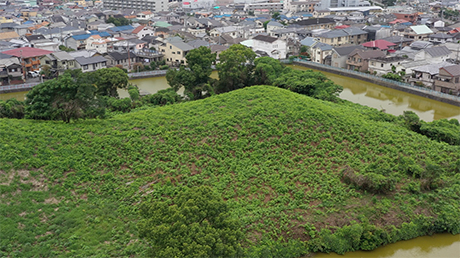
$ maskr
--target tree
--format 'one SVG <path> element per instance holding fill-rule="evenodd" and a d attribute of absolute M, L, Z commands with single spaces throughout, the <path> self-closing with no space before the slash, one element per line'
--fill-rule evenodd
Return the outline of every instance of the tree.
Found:
<path fill-rule="evenodd" d="M 382 78 L 385 78 L 391 80 L 398 81 L 398 82 L 402 81 L 402 79 L 400 75 L 393 73 L 388 73 L 383 75 L 382 74 Z"/>
<path fill-rule="evenodd" d="M 303 55 L 307 54 L 308 56 L 309 48 L 310 47 L 303 45 L 302 45 L 300 49 L 301 54 Z"/>
<path fill-rule="evenodd" d="M 132 24 L 132 21 L 127 19 L 123 17 L 117 18 L 113 17 L 109 17 L 106 21 L 106 23 L 111 23 L 115 25 L 115 26 L 119 26 L 128 25 Z"/>
<path fill-rule="evenodd" d="M 263 24 L 264 30 L 267 31 L 267 26 L 270 21 L 265 21 Z"/>
<path fill-rule="evenodd" d="M 48 65 L 43 65 L 41 68 L 40 74 L 45 76 L 45 78 L 49 78 L 51 75 L 51 67 Z"/>
<path fill-rule="evenodd" d="M 280 18 L 280 13 L 279 12 L 275 12 L 274 14 L 273 12 L 272 19 L 279 21 L 277 20 L 280 20 L 281 16 Z"/>
<path fill-rule="evenodd" d="M 67 52 L 71 52 L 76 50 L 75 49 L 67 47 L 63 45 L 60 45 L 59 48 L 59 50 Z"/>
<path fill-rule="evenodd" d="M 216 65 L 218 72 L 219 77 L 219 81 L 216 86 L 216 92 L 219 93 L 227 92 L 238 89 L 253 85 L 252 75 L 254 68 L 254 61 L 256 54 L 249 48 L 245 46 L 238 44 L 234 44 L 228 49 L 224 51 L 220 54 L 220 62 Z"/>
<path fill-rule="evenodd" d="M 319 72 L 315 72 L 311 70 L 301 71 L 303 70 L 294 70 L 290 68 L 286 68 L 283 73 L 274 82 L 275 86 L 291 90 L 292 91 L 319 99 L 330 101 L 337 101 L 339 93 L 344 89 L 341 86 L 337 85 L 329 79 L 323 74 Z"/>
<path fill-rule="evenodd" d="M 184 94 L 194 100 L 203 98 L 209 96 L 214 91 L 211 85 L 213 81 L 210 77 L 212 70 L 212 64 L 216 59 L 216 54 L 211 52 L 209 48 L 203 46 L 192 50 L 186 55 L 187 67 L 182 67 L 178 70 L 170 68 L 166 74 L 167 83 L 177 92 L 182 87 L 184 87 Z"/>
<path fill-rule="evenodd" d="M 230 216 L 229 208 L 219 195 L 214 192 L 210 187 L 204 186 L 192 188 L 178 194 L 172 201 L 171 206 L 169 201 L 161 201 L 155 200 L 150 203 L 143 203 L 140 208 L 140 214 L 143 218 L 138 224 L 140 237 L 146 239 L 150 245 L 149 255 L 153 257 L 234 257 L 240 254 L 241 248 L 240 241 L 244 238 L 238 221 Z"/>
<path fill-rule="evenodd" d="M 254 85 L 272 85 L 276 78 L 280 76 L 284 69 L 284 67 L 279 60 L 274 59 L 269 57 L 262 57 L 255 59 L 254 63 L 255 67 L 254 72 Z"/>
<path fill-rule="evenodd" d="M 92 109 L 98 109 L 94 95 L 96 90 L 95 86 L 88 83 L 79 83 L 76 79 L 72 77 L 70 73 L 65 73 L 64 75 L 52 80 L 47 81 L 36 86 L 26 95 L 26 117 L 31 119 L 54 120 L 61 120 L 67 123 L 72 119 L 84 118 L 86 113 L 94 113 Z"/>
<path fill-rule="evenodd" d="M 118 89 L 127 89 L 129 77 L 123 70 L 116 67 L 109 68 L 100 69 L 88 75 L 92 81 L 93 80 L 97 88 L 97 95 L 101 96 L 118 97 Z"/>

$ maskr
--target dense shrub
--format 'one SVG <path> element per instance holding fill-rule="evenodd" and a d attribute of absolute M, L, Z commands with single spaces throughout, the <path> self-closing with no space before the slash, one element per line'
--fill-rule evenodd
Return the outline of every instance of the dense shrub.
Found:
<path fill-rule="evenodd" d="M 10 99 L 5 101 L 1 100 L 0 101 L 0 118 L 13 118 L 20 119 L 24 117 L 24 102 L 16 100 L 17 99 Z"/>

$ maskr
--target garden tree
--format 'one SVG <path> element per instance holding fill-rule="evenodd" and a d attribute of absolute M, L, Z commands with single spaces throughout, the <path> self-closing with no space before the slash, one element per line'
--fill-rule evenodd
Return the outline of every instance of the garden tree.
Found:
<path fill-rule="evenodd" d="M 169 88 L 167 89 L 158 91 L 157 93 L 151 95 L 143 96 L 142 101 L 150 104 L 163 106 L 164 105 L 177 103 L 181 101 L 181 97 L 173 88 Z"/>
<path fill-rule="evenodd" d="M 150 243 L 149 255 L 153 257 L 233 257 L 241 255 L 241 247 L 240 242 L 243 238 L 241 227 L 236 219 L 231 218 L 228 207 L 222 198 L 209 187 L 205 186 L 201 186 L 188 189 L 178 194 L 171 202 L 165 201 L 154 200 L 150 203 L 143 203 L 140 208 L 140 214 L 143 218 L 138 224 L 140 237 L 145 239 Z"/>
<path fill-rule="evenodd" d="M 344 89 L 341 86 L 337 85 L 325 76 L 324 74 L 310 70 L 302 71 L 304 70 L 294 70 L 290 68 L 286 68 L 282 74 L 274 81 L 273 85 L 279 87 L 291 90 L 291 91 L 310 96 L 319 99 L 330 101 L 337 101 L 339 93 Z"/>
<path fill-rule="evenodd" d="M 263 24 L 264 30 L 267 31 L 267 26 L 270 21 L 265 21 Z"/>
<path fill-rule="evenodd" d="M 152 61 L 152 63 L 151 61 L 149 65 L 151 70 L 155 70 L 157 67 L 158 66 L 156 62 L 154 61 Z"/>
<path fill-rule="evenodd" d="M 117 67 L 113 67 L 111 68 L 100 69 L 88 75 L 94 82 L 97 88 L 96 94 L 100 96 L 118 97 L 118 89 L 126 89 L 128 85 L 129 76 L 122 70 Z"/>
<path fill-rule="evenodd" d="M 421 121 L 418 115 L 412 111 L 404 111 L 402 116 L 401 116 L 403 119 L 407 128 L 415 132 L 420 133 Z"/>
<path fill-rule="evenodd" d="M 279 12 L 275 12 L 274 14 L 273 12 L 272 19 L 279 21 L 277 20 L 280 20 L 280 13 Z"/>
<path fill-rule="evenodd" d="M 279 60 L 274 59 L 269 57 L 262 57 L 255 59 L 254 64 L 255 65 L 254 72 L 254 85 L 272 85 L 276 78 L 280 76 L 284 69 L 284 67 Z"/>
<path fill-rule="evenodd" d="M 166 74 L 166 78 L 170 86 L 177 92 L 182 87 L 184 87 L 184 94 L 194 100 L 203 98 L 212 95 L 213 89 L 211 85 L 213 81 L 210 77 L 212 70 L 212 65 L 216 58 L 216 54 L 211 52 L 209 48 L 203 46 L 192 50 L 186 55 L 187 64 L 186 68 L 182 67 L 178 70 L 174 69 L 169 69 Z"/>
<path fill-rule="evenodd" d="M 51 67 L 48 65 L 43 65 L 41 70 L 40 73 L 40 74 L 46 76 L 44 77 L 49 78 L 51 74 Z"/>
<path fill-rule="evenodd" d="M 300 48 L 300 53 L 303 55 L 310 55 L 308 54 L 309 50 L 309 47 L 304 45 L 303 44 Z"/>
<path fill-rule="evenodd" d="M 253 85 L 252 76 L 254 68 L 254 60 L 256 56 L 253 50 L 245 46 L 238 44 L 234 44 L 228 49 L 222 52 L 219 56 L 220 62 L 216 65 L 218 72 L 219 77 L 219 81 L 216 85 L 216 93 L 223 93 Z"/>
<path fill-rule="evenodd" d="M 127 19 L 123 17 L 118 18 L 110 17 L 106 20 L 106 23 L 111 23 L 115 25 L 115 26 L 119 26 L 128 25 L 132 24 L 132 21 Z"/>
<path fill-rule="evenodd" d="M 391 80 L 398 81 L 398 82 L 402 81 L 402 80 L 401 76 L 395 73 L 388 73 L 383 75 L 382 74 L 382 78 L 385 78 Z"/>
<path fill-rule="evenodd" d="M 71 52 L 76 50 L 75 49 L 67 47 L 63 45 L 60 45 L 59 48 L 59 50 L 67 52 Z"/>
<path fill-rule="evenodd" d="M 61 120 L 67 123 L 72 119 L 84 118 L 89 113 L 98 113 L 94 110 L 98 108 L 94 94 L 96 90 L 96 87 L 89 83 L 79 83 L 76 79 L 72 77 L 70 73 L 65 73 L 64 75 L 52 80 L 47 81 L 36 86 L 26 95 L 26 117 L 31 119 L 54 120 Z"/>

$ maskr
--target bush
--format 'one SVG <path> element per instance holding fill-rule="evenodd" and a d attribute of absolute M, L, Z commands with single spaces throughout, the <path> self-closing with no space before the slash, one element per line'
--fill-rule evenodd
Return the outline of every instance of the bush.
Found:
<path fill-rule="evenodd" d="M 159 69 L 161 70 L 165 70 L 169 69 L 169 66 L 167 65 L 161 65 Z"/>
<path fill-rule="evenodd" d="M 130 98 L 128 98 L 118 99 L 113 97 L 109 97 L 106 103 L 108 108 L 112 111 L 119 111 L 125 113 L 130 111 L 132 107 L 132 103 Z"/>
<path fill-rule="evenodd" d="M 436 120 L 432 122 L 427 123 L 423 123 L 420 129 L 421 134 L 425 135 L 430 138 L 439 141 L 445 142 L 451 145 L 460 145 L 460 127 L 458 124 L 458 120 L 450 121 L 446 119 L 439 119 L 441 120 Z"/>
<path fill-rule="evenodd" d="M 342 172 L 342 177 L 345 183 L 353 185 L 359 189 L 367 191 L 373 193 L 380 193 L 385 194 L 390 192 L 394 190 L 395 180 L 382 175 L 371 172 L 368 172 L 364 174 L 356 174 L 351 168 L 347 166 Z"/>
<path fill-rule="evenodd" d="M 25 112 L 24 102 L 13 99 L 15 98 L 7 100 L 6 101 L 0 100 L 0 118 L 13 118 L 20 119 L 24 118 L 24 110 Z"/>
<path fill-rule="evenodd" d="M 170 89 L 161 90 L 156 93 L 152 95 L 144 96 L 142 100 L 150 104 L 164 106 L 162 105 L 173 104 L 181 101 L 181 96 L 176 93 L 173 88 L 168 88 Z"/>

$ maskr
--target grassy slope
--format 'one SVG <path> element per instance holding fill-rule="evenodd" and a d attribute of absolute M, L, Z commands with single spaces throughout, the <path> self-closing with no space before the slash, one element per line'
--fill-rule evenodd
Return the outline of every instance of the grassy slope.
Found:
<path fill-rule="evenodd" d="M 145 199 L 171 196 L 184 185 L 208 184 L 218 190 L 233 208 L 234 215 L 241 218 L 250 241 L 257 242 L 262 239 L 309 239 L 302 225 L 310 222 L 318 229 L 326 227 L 341 227 L 353 220 L 361 221 L 368 218 L 371 223 L 380 226 L 401 224 L 410 221 L 419 214 L 436 217 L 446 207 L 451 207 L 458 215 L 460 179 L 453 171 L 452 164 L 460 158 L 460 148 L 435 142 L 389 123 L 368 121 L 366 108 L 347 107 L 319 101 L 278 88 L 258 86 L 232 92 L 204 100 L 140 111 L 101 121 L 93 120 L 67 124 L 26 120 L 0 120 L 0 228 L 0 250 L 14 256 L 51 255 L 86 256 L 98 254 L 116 256 L 141 254 L 146 247 L 136 236 L 136 205 Z M 440 190 L 411 194 L 406 190 L 410 181 L 417 181 L 398 169 L 398 157 L 403 155 L 412 158 L 423 166 L 428 160 L 442 166 L 446 171 L 442 177 L 449 184 Z M 340 172 L 347 164 L 358 172 L 377 164 L 375 171 L 397 179 L 396 190 L 387 195 L 375 195 L 356 190 L 341 181 Z"/>

